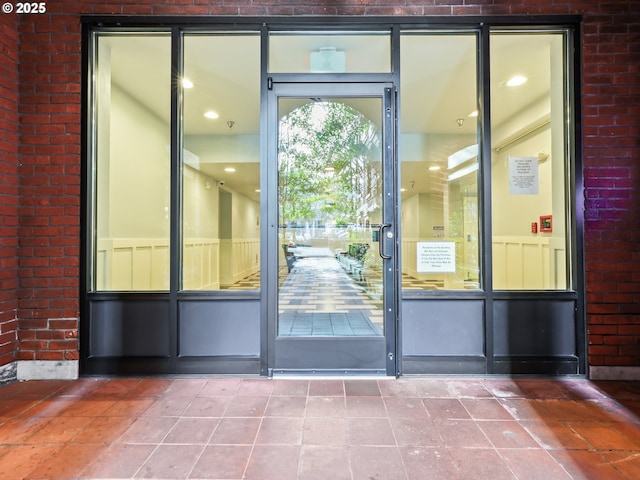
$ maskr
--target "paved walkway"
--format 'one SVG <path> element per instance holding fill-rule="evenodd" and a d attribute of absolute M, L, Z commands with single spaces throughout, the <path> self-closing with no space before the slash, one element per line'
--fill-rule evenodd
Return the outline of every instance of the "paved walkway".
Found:
<path fill-rule="evenodd" d="M 281 285 L 279 297 L 279 335 L 292 336 L 372 336 L 382 335 L 382 300 L 380 296 L 381 278 L 376 281 L 359 283 L 343 269 L 335 258 L 336 257 L 311 257 L 298 259 L 293 270 L 288 274 Z"/>
<path fill-rule="evenodd" d="M 197 378 L 118 379 L 90 378 L 73 381 L 34 381 L 0 386 L 0 479 L 151 478 L 165 479 L 326 480 L 417 480 L 588 479 L 640 479 L 640 383 L 595 382 L 579 379 L 538 379 L 406 377 L 401 379 L 327 379 Z"/>

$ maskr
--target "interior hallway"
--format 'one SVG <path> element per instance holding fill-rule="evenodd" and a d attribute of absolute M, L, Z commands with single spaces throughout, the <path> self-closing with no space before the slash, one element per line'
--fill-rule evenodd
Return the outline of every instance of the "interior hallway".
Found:
<path fill-rule="evenodd" d="M 596 382 L 580 379 L 438 378 L 346 379 L 184 378 L 123 379 L 87 378 L 71 381 L 32 381 L 0 386 L 0 479 L 132 478 L 270 480 L 306 479 L 339 480 L 532 479 L 640 479 L 640 383 Z"/>

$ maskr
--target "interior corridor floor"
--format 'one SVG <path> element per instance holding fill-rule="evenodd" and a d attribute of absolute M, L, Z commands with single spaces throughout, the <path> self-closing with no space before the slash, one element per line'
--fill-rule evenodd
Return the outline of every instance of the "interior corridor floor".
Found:
<path fill-rule="evenodd" d="M 278 335 L 283 336 L 379 336 L 383 334 L 382 322 L 383 312 L 381 293 L 381 279 L 364 282 L 358 282 L 342 268 L 334 256 L 300 258 L 296 261 L 295 266 L 286 276 L 280 287 L 278 301 Z"/>
<path fill-rule="evenodd" d="M 331 480 L 541 479 L 640 479 L 640 382 L 594 382 L 582 379 L 544 379 L 408 377 L 397 379 L 182 378 L 85 378 L 73 381 L 38 381 L 18 382 L 0 387 L 0 479 L 155 478 L 160 479 Z"/>

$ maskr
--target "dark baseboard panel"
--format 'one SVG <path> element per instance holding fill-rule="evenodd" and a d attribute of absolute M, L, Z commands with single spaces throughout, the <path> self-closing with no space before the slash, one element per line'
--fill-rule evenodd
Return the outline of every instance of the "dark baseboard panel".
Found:
<path fill-rule="evenodd" d="M 91 357 L 80 361 L 79 372 L 80 376 L 96 376 L 100 375 L 109 376 L 144 376 L 163 375 L 170 374 L 170 361 L 168 357 Z"/>
<path fill-rule="evenodd" d="M 566 357 L 541 357 L 533 356 L 529 357 L 523 356 L 495 356 L 493 364 L 493 373 L 500 375 L 546 375 L 550 376 L 557 375 L 579 375 L 579 362 L 577 357 L 570 356 Z"/>
<path fill-rule="evenodd" d="M 260 357 L 230 356 L 213 356 L 211 357 L 182 357 L 178 358 L 176 366 L 176 373 L 181 374 L 192 374 L 215 375 L 219 374 L 240 375 L 260 375 Z"/>
<path fill-rule="evenodd" d="M 239 375 L 260 375 L 260 357 L 247 357 L 241 356 L 235 357 L 226 356 L 222 357 L 181 357 L 172 366 L 169 358 L 159 357 L 98 357 L 81 360 L 80 376 L 154 376 L 183 374 L 184 375 L 216 375 L 220 374 Z"/>
<path fill-rule="evenodd" d="M 450 374 L 454 375 L 471 374 L 485 374 L 487 370 L 486 362 L 486 358 L 482 356 L 404 356 L 402 363 L 402 374 L 407 375 L 434 374 Z"/>

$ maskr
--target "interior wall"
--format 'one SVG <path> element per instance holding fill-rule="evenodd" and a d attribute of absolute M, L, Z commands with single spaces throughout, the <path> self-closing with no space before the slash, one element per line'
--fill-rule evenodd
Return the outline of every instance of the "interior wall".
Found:
<path fill-rule="evenodd" d="M 419 235 L 419 220 L 420 216 L 419 195 L 413 195 L 407 198 L 403 198 L 401 207 L 402 223 L 402 234 L 403 238 L 417 238 Z"/>
<path fill-rule="evenodd" d="M 495 289 L 555 290 L 568 288 L 567 274 L 570 262 L 566 242 L 566 156 L 564 124 L 562 115 L 549 123 L 549 97 L 535 103 L 496 129 L 504 143 L 499 150 L 494 149 L 492 164 L 493 283 Z M 538 194 L 511 194 L 509 190 L 509 156 L 516 157 L 538 157 Z M 552 215 L 553 232 L 541 232 L 540 216 Z M 537 233 L 532 232 L 532 223 L 536 223 Z"/>
<path fill-rule="evenodd" d="M 216 181 L 211 177 L 202 173 L 191 167 L 185 165 L 183 176 L 183 234 L 185 238 L 215 238 L 219 237 L 218 207 L 219 203 L 219 188 Z"/>
<path fill-rule="evenodd" d="M 234 192 L 232 202 L 232 214 L 233 218 L 232 225 L 233 239 L 254 239 L 259 238 L 260 234 L 259 218 L 260 210 L 260 204 L 241 194 Z"/>
<path fill-rule="evenodd" d="M 233 197 L 232 193 L 226 190 L 219 190 L 219 199 L 218 220 L 220 236 L 221 239 L 231 240 L 233 237 L 232 224 L 233 226 L 233 217 L 232 213 Z"/>
<path fill-rule="evenodd" d="M 562 124 L 540 128 L 494 153 L 492 160 L 492 192 L 493 202 L 492 223 L 494 244 L 494 284 L 499 289 L 531 289 L 564 288 L 566 275 L 564 239 L 564 203 L 557 198 L 564 198 L 564 190 L 554 192 L 564 181 L 563 168 L 553 163 L 565 164 L 562 154 L 554 160 L 552 156 L 538 164 L 538 195 L 514 195 L 509 192 L 509 156 L 536 157 L 541 153 L 552 153 L 552 135 L 563 139 Z M 447 238 L 456 238 L 459 243 L 459 262 L 466 270 L 460 273 L 466 278 L 476 278 L 478 233 L 467 231 L 471 220 L 467 215 L 463 201 L 463 186 L 449 182 L 446 194 L 422 193 L 403 199 L 403 272 L 422 278 L 415 270 L 415 241 L 435 238 L 439 234 Z M 407 158 L 442 158 L 451 153 L 454 144 L 460 145 L 471 142 L 471 138 L 454 138 L 450 136 L 435 135 L 423 136 L 411 135 L 410 142 L 405 145 L 404 154 Z M 549 116 L 549 98 L 537 101 L 502 125 L 494 128 L 497 143 L 527 130 Z M 531 233 L 531 222 L 539 223 L 540 216 L 554 214 L 554 233 Z M 559 180 L 553 178 L 559 174 L 563 177 Z M 442 226 L 444 231 L 433 229 Z M 437 178 L 428 178 L 435 183 Z M 562 241 L 551 241 L 557 237 Z"/>
<path fill-rule="evenodd" d="M 537 195 L 517 195 L 509 193 L 509 157 L 537 157 L 539 152 L 545 151 L 550 153 L 551 141 L 551 130 L 548 126 L 545 130 L 495 154 L 492 166 L 492 190 L 493 204 L 492 227 L 494 236 L 513 236 L 520 235 L 531 236 L 531 222 L 539 222 L 540 215 L 552 214 L 553 186 L 551 165 L 553 161 L 565 162 L 563 158 L 549 160 L 538 164 L 539 190 Z"/>
<path fill-rule="evenodd" d="M 143 106 L 118 86 L 114 85 L 111 92 L 110 155 L 110 182 L 107 201 L 110 207 L 109 218 L 109 236 L 113 238 L 123 237 L 168 238 L 169 232 L 170 171 L 169 126 L 154 114 Z"/>
<path fill-rule="evenodd" d="M 434 238 L 434 227 L 446 227 L 444 215 L 443 194 L 428 194 L 424 193 L 419 195 L 418 205 L 419 203 L 418 234 L 420 240 L 425 240 Z"/>
<path fill-rule="evenodd" d="M 260 148 L 258 135 L 190 135 L 185 137 L 185 145 L 187 149 L 197 155 L 202 170 L 207 170 L 207 165 L 223 163 L 228 164 L 252 164 L 252 168 L 259 170 Z M 245 195 L 237 191 L 227 183 L 220 191 L 227 192 L 232 196 L 230 200 L 232 216 L 228 221 L 231 229 L 229 234 L 224 234 L 220 238 L 233 239 L 254 239 L 259 237 L 259 217 L 260 207 L 259 203 L 249 198 Z M 211 182 L 212 190 L 218 190 L 218 179 L 201 172 L 198 172 Z"/>
<path fill-rule="evenodd" d="M 98 276 L 108 278 L 99 288 L 116 289 L 166 289 L 170 219 L 170 154 L 168 136 L 169 126 L 120 87 L 112 84 L 109 97 L 110 101 L 108 128 L 101 133 L 110 137 L 108 147 L 101 150 L 109 162 L 101 161 L 101 174 L 98 197 L 102 215 L 109 216 L 99 233 L 102 240 L 118 240 L 122 253 L 107 252 L 98 257 L 108 264 L 98 266 Z M 220 219 L 219 194 L 222 190 L 217 179 L 189 165 L 184 165 L 183 218 L 184 238 L 190 244 L 185 254 L 185 267 L 189 273 L 185 279 L 185 288 L 219 288 L 220 283 L 231 283 L 259 269 L 259 203 L 227 187 L 223 189 L 228 198 L 228 217 Z M 226 162 L 247 161 L 254 148 L 250 140 L 245 148 L 235 139 L 229 141 L 218 135 L 214 142 L 189 143 L 189 147 L 196 151 L 199 158 L 210 160 L 224 158 Z M 224 245 L 220 244 L 220 220 L 229 222 Z"/>
<path fill-rule="evenodd" d="M 100 42 L 100 67 L 97 72 L 96 89 L 96 121 L 98 125 L 96 139 L 96 155 L 98 159 L 104 159 L 104 161 L 98 161 L 95 166 L 96 176 L 97 202 L 102 213 L 95 219 L 97 231 L 104 236 L 110 236 L 110 207 L 108 199 L 111 190 L 110 186 L 111 168 L 110 155 L 111 137 L 110 130 L 112 105 L 111 100 L 112 83 L 111 78 L 111 45 L 107 42 Z"/>

